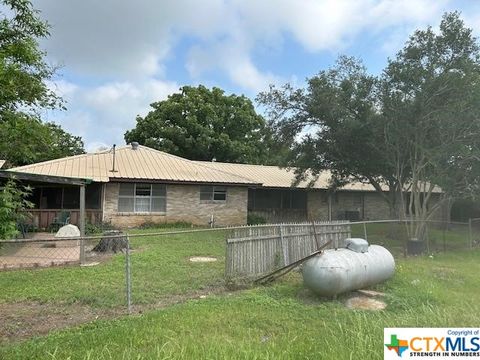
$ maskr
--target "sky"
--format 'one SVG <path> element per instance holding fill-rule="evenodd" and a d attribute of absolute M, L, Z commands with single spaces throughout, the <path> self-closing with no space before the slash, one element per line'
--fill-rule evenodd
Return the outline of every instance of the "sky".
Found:
<path fill-rule="evenodd" d="M 389 58 L 393 57 L 416 28 L 437 27 L 445 11 L 460 10 L 465 23 L 478 35 L 480 28 L 480 1 L 416 0 L 161 0 L 61 0 L 33 0 L 34 7 L 41 11 L 40 16 L 51 24 L 51 36 L 41 41 L 39 46 L 46 51 L 48 63 L 59 67 L 58 73 L 49 85 L 66 100 L 67 111 L 48 111 L 43 114 L 43 120 L 56 122 L 72 134 L 82 136 L 87 151 L 94 151 L 99 148 L 125 144 L 123 137 L 125 131 L 135 127 L 137 115 L 144 116 L 149 112 L 151 103 L 165 99 L 184 85 L 203 85 L 220 87 L 228 93 L 244 94 L 253 100 L 259 92 L 267 90 L 270 84 L 280 85 L 288 82 L 298 86 L 304 85 L 305 79 L 333 65 L 337 57 L 344 54 L 361 58 L 371 73 L 379 74 Z"/>

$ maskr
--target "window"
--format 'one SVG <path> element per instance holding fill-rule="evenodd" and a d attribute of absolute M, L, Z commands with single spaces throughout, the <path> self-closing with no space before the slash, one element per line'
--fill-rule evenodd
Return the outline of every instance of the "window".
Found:
<path fill-rule="evenodd" d="M 201 186 L 200 189 L 200 200 L 203 201 L 208 201 L 225 202 L 226 200 L 227 192 L 227 188 L 224 186 Z"/>
<path fill-rule="evenodd" d="M 127 212 L 146 213 L 155 212 L 166 213 L 166 185 L 162 184 L 146 184 L 140 183 L 136 184 L 130 183 L 121 183 L 120 185 L 118 203 L 118 212 Z"/>

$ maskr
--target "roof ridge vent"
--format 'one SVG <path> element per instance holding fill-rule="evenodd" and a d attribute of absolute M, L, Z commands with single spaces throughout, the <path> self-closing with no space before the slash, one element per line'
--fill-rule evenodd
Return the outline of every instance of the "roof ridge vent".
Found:
<path fill-rule="evenodd" d="M 137 150 L 139 146 L 139 143 L 137 142 L 131 142 L 131 144 L 130 144 L 132 148 L 132 150 Z"/>

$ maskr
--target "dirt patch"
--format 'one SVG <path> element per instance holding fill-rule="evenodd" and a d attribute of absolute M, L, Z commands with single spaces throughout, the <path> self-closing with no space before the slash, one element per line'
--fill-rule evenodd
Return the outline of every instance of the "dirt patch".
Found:
<path fill-rule="evenodd" d="M 168 295 L 163 298 L 158 299 L 156 303 L 141 305 L 133 305 L 133 313 L 141 314 L 142 313 L 149 310 L 162 309 L 191 300 L 197 300 L 205 299 L 211 296 L 230 293 L 226 288 L 222 286 L 223 287 L 213 287 L 189 292 L 185 294 Z"/>
<path fill-rule="evenodd" d="M 328 303 L 333 301 L 343 303 L 348 309 L 373 310 L 382 310 L 386 308 L 387 304 L 382 300 L 385 296 L 385 293 L 372 290 L 359 290 L 349 293 L 341 294 L 331 297 L 322 297 L 315 294 L 307 288 L 302 288 L 297 293 L 297 299 L 306 305 L 316 306 L 324 303 Z"/>
<path fill-rule="evenodd" d="M 34 336 L 45 335 L 52 331 L 58 330 L 86 323 L 100 319 L 111 319 L 127 315 L 127 311 L 125 307 L 113 308 L 93 308 L 86 305 L 58 303 L 20 302 L 16 303 L 0 303 L 0 344 L 25 340 Z M 143 305 L 133 305 L 132 314 L 141 314 L 146 311 L 165 308 L 177 304 L 196 299 L 200 300 L 226 292 L 225 287 L 214 287 L 190 292 L 185 294 L 171 295 L 167 297 L 159 299 L 156 303 Z"/>
<path fill-rule="evenodd" d="M 0 335 L 0 343 L 4 342 L 19 341 L 33 336 L 46 334 L 51 331 L 56 330 L 99 319 L 106 319 L 126 313 L 123 309 L 94 309 L 87 306 L 66 304 L 60 303 L 19 302 L 11 304 L 0 303 Z"/>
<path fill-rule="evenodd" d="M 192 256 L 194 257 L 190 257 L 189 260 L 191 262 L 213 262 L 217 261 L 217 258 L 209 256 Z"/>
<path fill-rule="evenodd" d="M 386 303 L 378 299 L 373 298 L 368 296 L 360 295 L 355 295 L 345 300 L 345 306 L 350 309 L 367 310 L 382 310 L 386 308 Z"/>

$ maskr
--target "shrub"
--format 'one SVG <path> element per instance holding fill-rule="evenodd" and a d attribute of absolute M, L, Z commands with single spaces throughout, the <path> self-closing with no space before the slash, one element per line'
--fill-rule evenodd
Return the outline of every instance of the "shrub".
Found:
<path fill-rule="evenodd" d="M 87 236 L 90 235 L 100 234 L 108 230 L 116 230 L 118 229 L 109 222 L 101 222 L 94 224 L 87 222 L 85 226 L 85 233 Z"/>
<path fill-rule="evenodd" d="M 248 214 L 247 217 L 247 224 L 249 225 L 253 225 L 266 224 L 267 222 L 265 218 L 259 215 L 255 214 Z"/>
<path fill-rule="evenodd" d="M 14 180 L 8 180 L 4 186 L 0 188 L 0 239 L 12 238 L 18 234 L 17 225 L 27 219 L 27 215 L 24 211 L 34 205 L 32 203 L 25 199 L 31 192 L 31 188 L 23 186 L 17 186 Z"/>
<path fill-rule="evenodd" d="M 182 221 L 167 223 L 156 223 L 151 221 L 147 221 L 137 227 L 139 229 L 149 229 L 180 228 L 190 228 L 194 227 L 193 223 Z"/>

